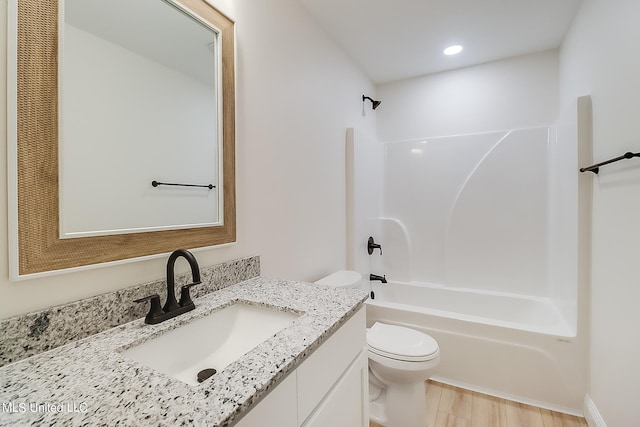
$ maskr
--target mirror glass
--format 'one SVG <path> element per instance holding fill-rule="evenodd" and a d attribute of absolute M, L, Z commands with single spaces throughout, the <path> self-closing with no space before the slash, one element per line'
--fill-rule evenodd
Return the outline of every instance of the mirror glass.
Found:
<path fill-rule="evenodd" d="M 59 35 L 60 58 L 59 63 L 60 237 L 65 238 L 208 226 L 220 222 L 222 171 L 219 154 L 220 126 L 218 30 L 185 12 L 180 6 L 164 0 L 65 0 Z"/>

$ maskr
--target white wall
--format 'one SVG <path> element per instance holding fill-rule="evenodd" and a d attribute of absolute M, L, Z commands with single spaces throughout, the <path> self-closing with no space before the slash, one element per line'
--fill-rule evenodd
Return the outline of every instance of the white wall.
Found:
<path fill-rule="evenodd" d="M 638 365 L 640 358 L 640 311 L 637 306 L 640 299 L 640 282 L 637 268 L 640 251 L 640 230 L 638 223 L 640 212 L 640 159 L 632 159 L 602 168 L 598 177 L 593 176 L 593 229 L 591 307 L 591 342 L 590 395 L 607 425 L 614 427 L 630 427 L 638 425 L 640 418 L 640 407 L 637 401 L 640 372 Z M 638 53 L 640 2 L 629 0 L 585 0 L 561 49 L 560 60 L 560 98 L 563 105 L 571 102 L 577 96 L 590 93 L 592 97 L 594 125 L 593 144 L 594 161 L 599 162 L 629 151 L 640 152 L 640 78 L 640 57 Z"/>
<path fill-rule="evenodd" d="M 374 115 L 362 116 L 362 93 L 374 93 L 374 86 L 343 52 L 319 28 L 304 9 L 292 0 L 272 0 L 256 2 L 252 0 L 219 0 L 214 3 L 237 22 L 237 243 L 231 246 L 197 251 L 196 256 L 203 266 L 249 255 L 261 254 L 263 275 L 304 280 L 313 280 L 345 266 L 345 130 L 351 126 L 374 132 Z M 126 287 L 164 276 L 166 257 L 13 283 L 8 281 L 6 195 L 0 198 L 1 247 L 0 252 L 0 317 L 6 317 Z M 6 129 L 6 68 L 0 66 L 0 128 Z M 0 187 L 6 188 L 6 149 L 0 151 Z M 6 31 L 0 31 L 0 55 L 5 63 L 6 53 Z M 7 1 L 0 2 L 0 22 L 6 22 Z M 0 141 L 6 147 L 6 135 L 2 133 Z"/>
<path fill-rule="evenodd" d="M 557 114 L 558 84 L 558 50 L 552 50 L 539 53 L 511 58 L 456 70 L 409 79 L 378 86 L 378 99 L 384 101 L 378 109 L 378 137 L 384 141 L 389 141 L 513 129 L 527 127 L 547 126 L 554 123 Z"/>

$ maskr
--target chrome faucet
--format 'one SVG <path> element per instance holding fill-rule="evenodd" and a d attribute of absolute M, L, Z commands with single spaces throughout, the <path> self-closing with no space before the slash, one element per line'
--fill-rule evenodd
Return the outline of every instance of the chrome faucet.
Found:
<path fill-rule="evenodd" d="M 381 283 L 385 284 L 387 283 L 386 276 L 381 276 L 373 274 L 370 274 L 369 280 L 372 281 L 381 281 Z"/>
<path fill-rule="evenodd" d="M 190 251 L 180 249 L 173 252 L 170 256 L 167 263 L 167 298 L 164 306 L 160 309 L 160 298 L 158 294 L 155 294 L 133 301 L 139 303 L 149 300 L 151 304 L 149 313 L 145 316 L 145 323 L 150 324 L 156 324 L 195 309 L 195 305 L 191 299 L 189 289 L 193 286 L 201 283 L 200 272 L 196 259 Z M 175 287 L 174 266 L 177 258 L 182 256 L 187 260 L 191 268 L 192 278 L 192 283 L 182 286 L 180 301 L 178 302 L 175 295 Z"/>

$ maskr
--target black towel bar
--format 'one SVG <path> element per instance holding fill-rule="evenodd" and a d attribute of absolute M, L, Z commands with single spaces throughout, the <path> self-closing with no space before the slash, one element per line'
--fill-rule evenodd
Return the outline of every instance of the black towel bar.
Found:
<path fill-rule="evenodd" d="M 157 187 L 161 185 L 172 186 L 193 187 L 198 187 L 211 189 L 215 188 L 215 186 L 211 184 L 206 185 L 188 184 L 168 183 L 159 182 L 155 180 L 151 183 L 153 187 Z"/>
<path fill-rule="evenodd" d="M 626 159 L 630 159 L 634 157 L 640 157 L 640 152 L 636 153 L 628 152 L 623 155 L 606 161 L 589 166 L 588 167 L 580 168 L 580 172 L 585 172 L 589 171 L 595 173 L 593 174 L 598 174 L 600 166 L 616 162 L 622 160 Z"/>

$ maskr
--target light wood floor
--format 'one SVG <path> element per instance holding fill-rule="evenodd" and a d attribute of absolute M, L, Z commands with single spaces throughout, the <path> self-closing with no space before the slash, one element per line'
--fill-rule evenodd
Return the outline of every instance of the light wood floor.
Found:
<path fill-rule="evenodd" d="M 486 395 L 428 380 L 428 385 L 426 395 L 428 412 L 426 426 L 431 427 L 588 427 L 585 419 Z M 371 422 L 369 427 L 382 427 L 375 423 Z"/>

